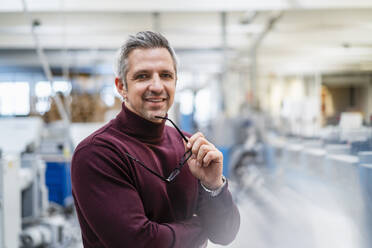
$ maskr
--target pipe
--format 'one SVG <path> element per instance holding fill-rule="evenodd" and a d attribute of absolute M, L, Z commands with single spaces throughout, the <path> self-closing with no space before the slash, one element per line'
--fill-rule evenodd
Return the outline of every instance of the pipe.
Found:
<path fill-rule="evenodd" d="M 264 30 L 259 35 L 255 41 L 254 40 L 253 44 L 250 49 L 251 64 L 250 77 L 251 86 L 251 90 L 253 94 L 253 104 L 255 105 L 258 103 L 256 102 L 257 98 L 256 96 L 257 94 L 257 51 L 263 40 L 267 34 L 271 31 L 274 26 L 274 25 L 283 15 L 283 11 L 280 11 L 278 14 L 273 17 L 270 18 Z"/>
<path fill-rule="evenodd" d="M 52 94 L 57 106 L 58 111 L 60 114 L 62 119 L 66 126 L 69 126 L 70 120 L 68 115 L 64 107 L 61 99 L 59 95 L 55 94 L 55 92 L 53 88 L 53 83 L 54 81 L 52 73 L 43 49 L 40 43 L 37 35 L 35 29 L 40 24 L 38 21 L 32 20 L 32 17 L 28 10 L 26 3 L 26 0 L 22 0 L 23 6 L 23 11 L 29 20 L 31 24 L 31 34 L 35 44 L 36 51 L 42 66 L 45 75 L 51 86 Z"/>

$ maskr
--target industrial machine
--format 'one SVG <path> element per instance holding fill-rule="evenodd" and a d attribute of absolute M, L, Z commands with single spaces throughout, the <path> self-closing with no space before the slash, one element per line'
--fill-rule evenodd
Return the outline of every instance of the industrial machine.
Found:
<path fill-rule="evenodd" d="M 78 231 L 70 232 L 77 224 L 73 215 L 67 213 L 64 202 L 50 202 L 51 196 L 56 196 L 56 192 L 60 192 L 59 188 L 48 185 L 48 181 L 53 182 L 65 180 L 69 175 L 69 168 L 67 163 L 63 164 L 65 169 L 68 173 L 62 175 L 58 174 L 52 164 L 52 169 L 48 169 L 48 161 L 45 161 L 45 153 L 41 152 L 40 148 L 45 134 L 45 130 L 42 120 L 34 117 L 35 118 L 18 118 L 0 119 L 0 149 L 1 149 L 0 164 L 0 247 L 5 248 L 11 248 L 22 247 L 26 248 L 37 247 L 69 247 L 65 245 L 73 240 L 78 240 L 80 236 Z M 49 147 L 57 147 L 55 157 L 63 157 L 64 149 L 59 149 L 61 146 L 59 140 L 52 143 L 51 139 L 48 139 Z M 61 199 L 66 199 L 70 194 L 71 188 L 67 188 Z M 61 175 L 65 177 L 60 180 Z"/>
<path fill-rule="evenodd" d="M 18 237 L 21 231 L 21 214 L 20 216 L 21 208 L 20 209 L 21 202 L 20 187 L 19 183 L 18 175 L 20 164 L 20 160 L 18 156 L 8 155 L 2 154 L 0 161 L 0 201 L 1 205 L 0 212 L 0 246 L 6 248 L 19 247 L 19 242 Z"/>

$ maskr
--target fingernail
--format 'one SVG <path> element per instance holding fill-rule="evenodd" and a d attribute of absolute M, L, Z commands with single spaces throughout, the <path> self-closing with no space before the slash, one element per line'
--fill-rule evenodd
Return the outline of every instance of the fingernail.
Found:
<path fill-rule="evenodd" d="M 191 144 L 189 143 L 187 143 L 187 147 L 190 148 L 191 146 Z"/>

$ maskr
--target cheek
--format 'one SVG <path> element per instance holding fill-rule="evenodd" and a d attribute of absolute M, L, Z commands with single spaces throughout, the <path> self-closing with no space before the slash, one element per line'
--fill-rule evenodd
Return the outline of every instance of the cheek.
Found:
<path fill-rule="evenodd" d="M 146 91 L 146 88 L 144 87 L 134 87 L 130 89 L 129 88 L 128 95 L 129 96 L 133 97 L 132 98 L 132 99 L 136 99 L 138 100 L 142 99 L 143 96 Z"/>
<path fill-rule="evenodd" d="M 172 100 L 174 98 L 175 92 L 175 85 L 171 85 L 167 87 L 167 91 L 169 95 L 171 98 Z"/>

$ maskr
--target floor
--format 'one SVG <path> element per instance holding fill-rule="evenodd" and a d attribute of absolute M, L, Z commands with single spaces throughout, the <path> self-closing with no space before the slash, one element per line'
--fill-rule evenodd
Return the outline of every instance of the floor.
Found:
<path fill-rule="evenodd" d="M 241 227 L 235 241 L 227 247 L 236 248 L 243 248 L 247 247 L 262 248 L 327 248 L 331 247 L 344 248 L 361 248 L 372 247 L 367 245 L 367 229 L 365 223 L 365 210 L 360 192 L 349 188 L 345 191 L 309 177 L 304 176 L 295 171 L 287 170 L 281 170 L 271 173 L 253 167 L 245 172 L 245 184 L 239 186 L 235 185 L 234 189 L 241 215 Z M 208 248 L 216 248 L 221 246 L 209 243 Z"/>

